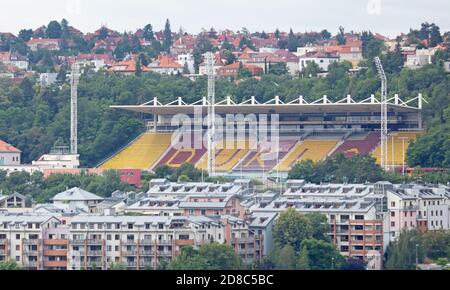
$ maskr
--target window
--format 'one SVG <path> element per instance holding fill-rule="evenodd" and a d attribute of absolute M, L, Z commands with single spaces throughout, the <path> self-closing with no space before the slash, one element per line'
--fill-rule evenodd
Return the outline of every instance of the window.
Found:
<path fill-rule="evenodd" d="M 128 229 L 133 229 L 133 224 L 132 223 L 128 223 Z"/>
<path fill-rule="evenodd" d="M 391 222 L 391 227 L 395 227 L 395 222 Z"/>
<path fill-rule="evenodd" d="M 16 251 L 20 251 L 20 245 L 16 245 Z"/>
<path fill-rule="evenodd" d="M 20 256 L 16 256 L 16 261 L 19 262 L 20 260 Z"/>
<path fill-rule="evenodd" d="M 20 234 L 16 234 L 16 240 L 20 240 Z"/>
<path fill-rule="evenodd" d="M 391 217 L 395 217 L 395 212 L 391 212 Z"/>
<path fill-rule="evenodd" d="M 395 207 L 395 202 L 393 200 L 391 203 L 391 207 Z"/>
<path fill-rule="evenodd" d="M 107 236 L 107 240 L 111 240 L 112 236 L 111 238 L 111 235 L 108 234 Z"/>
<path fill-rule="evenodd" d="M 120 235 L 115 235 L 115 240 L 119 240 L 120 239 Z"/>

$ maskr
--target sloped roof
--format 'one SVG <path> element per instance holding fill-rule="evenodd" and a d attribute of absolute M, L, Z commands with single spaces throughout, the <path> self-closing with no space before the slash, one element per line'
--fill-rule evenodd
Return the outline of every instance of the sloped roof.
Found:
<path fill-rule="evenodd" d="M 96 200 L 103 200 L 103 198 L 99 196 L 84 190 L 77 187 L 74 187 L 63 192 L 59 193 L 52 198 L 53 201 L 77 201 Z"/>
<path fill-rule="evenodd" d="M 1 140 L 0 141 L 0 152 L 5 153 L 21 153 L 21 150 L 20 150 L 13 146 Z"/>

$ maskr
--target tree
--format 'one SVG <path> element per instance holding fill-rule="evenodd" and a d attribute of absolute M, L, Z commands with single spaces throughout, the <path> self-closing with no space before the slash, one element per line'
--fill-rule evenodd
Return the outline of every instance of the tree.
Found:
<path fill-rule="evenodd" d="M 103 40 L 107 38 L 109 33 L 108 28 L 106 26 L 102 26 L 99 31 L 98 39 L 101 40 Z"/>
<path fill-rule="evenodd" d="M 19 35 L 18 35 L 20 39 L 21 39 L 25 42 L 29 41 L 33 36 L 33 30 L 31 29 L 23 29 L 19 31 Z"/>
<path fill-rule="evenodd" d="M 169 19 L 166 19 L 165 28 L 163 34 L 163 43 L 162 47 L 164 51 L 169 52 L 172 45 L 172 33 Z"/>
<path fill-rule="evenodd" d="M 383 47 L 384 45 L 383 41 L 376 39 L 372 33 L 373 32 L 367 31 L 363 31 L 361 35 L 362 46 L 363 56 L 366 59 L 372 60 L 375 57 L 380 55 Z"/>
<path fill-rule="evenodd" d="M 155 171 L 156 176 L 159 178 L 168 178 L 175 172 L 167 165 L 162 165 L 158 167 L 157 167 Z"/>
<path fill-rule="evenodd" d="M 322 39 L 326 40 L 330 39 L 332 35 L 331 35 L 330 31 L 329 33 L 326 29 L 324 31 L 323 29 L 320 33 L 320 37 L 321 35 Z"/>
<path fill-rule="evenodd" d="M 426 256 L 432 259 L 437 259 L 443 257 L 450 257 L 450 231 L 446 230 L 436 230 L 434 231 L 429 231 L 425 233 L 423 237 L 424 241 L 424 245 Z"/>
<path fill-rule="evenodd" d="M 300 250 L 299 257 L 297 263 L 297 269 L 300 270 L 308 270 L 312 269 L 310 267 L 309 255 L 308 251 L 306 247 L 302 247 L 301 252 Z"/>
<path fill-rule="evenodd" d="M 60 24 L 56 21 L 51 21 L 48 25 L 46 31 L 46 36 L 49 38 L 56 39 L 61 38 L 62 33 L 62 29 Z"/>
<path fill-rule="evenodd" d="M 361 271 L 362 270 L 366 270 L 366 266 L 364 262 L 360 259 L 350 258 L 348 258 L 343 265 L 341 269 L 342 270 L 357 270 Z"/>
<path fill-rule="evenodd" d="M 345 45 L 346 43 L 345 31 L 343 27 L 341 25 L 339 28 L 339 32 L 336 37 L 336 42 L 337 40 L 338 45 Z"/>
<path fill-rule="evenodd" d="M 340 254 L 333 244 L 325 241 L 312 239 L 307 239 L 302 241 L 301 246 L 302 250 L 304 248 L 307 250 L 310 263 L 309 262 L 311 270 L 321 270 L 340 269 L 344 262 L 344 258 Z"/>
<path fill-rule="evenodd" d="M 182 248 L 181 253 L 172 260 L 168 266 L 168 270 L 203 270 L 209 266 L 208 261 L 204 257 L 200 255 L 199 251 L 194 249 L 192 246 L 186 246 Z"/>
<path fill-rule="evenodd" d="M 309 219 L 292 208 L 289 209 L 280 214 L 280 215 L 276 222 L 274 229 L 274 240 L 277 246 L 281 248 L 287 245 L 292 246 L 297 253 L 301 248 L 301 244 L 303 240 L 312 238 L 313 230 Z"/>
<path fill-rule="evenodd" d="M 224 54 L 226 62 L 225 64 L 228 65 L 236 62 L 237 60 L 236 56 L 231 52 L 233 51 L 228 50 L 224 50 Z"/>
<path fill-rule="evenodd" d="M 22 268 L 18 265 L 16 261 L 12 260 L 11 260 L 4 262 L 5 261 L 0 261 L 0 270 L 21 270 Z"/>
<path fill-rule="evenodd" d="M 392 242 L 389 246 L 386 255 L 386 269 L 391 270 L 411 270 L 415 269 L 416 265 L 416 250 L 419 263 L 423 260 L 424 255 L 423 246 L 423 238 L 420 232 L 416 229 L 412 230 L 408 230 L 404 229 L 400 234 L 396 241 Z"/>
<path fill-rule="evenodd" d="M 288 244 L 287 244 L 280 249 L 277 254 L 275 262 L 276 268 L 276 269 L 281 270 L 294 270 L 296 267 L 296 257 L 295 252 L 292 246 Z"/>
<path fill-rule="evenodd" d="M 231 246 L 224 244 L 220 244 L 215 242 L 204 245 L 200 248 L 199 253 L 204 259 L 208 261 L 208 266 L 207 270 L 239 270 L 241 263 L 239 258 L 236 254 L 234 250 Z"/>
<path fill-rule="evenodd" d="M 113 263 L 114 262 L 110 263 L 109 268 L 107 269 L 112 270 L 126 270 L 127 268 L 126 264 L 121 262 Z"/>
<path fill-rule="evenodd" d="M 232 247 L 228 245 L 215 243 L 211 243 L 203 245 L 198 251 L 191 246 L 187 246 L 183 247 L 181 253 L 169 263 L 167 268 L 171 270 L 236 270 L 240 268 L 240 262 Z"/>
<path fill-rule="evenodd" d="M 298 37 L 294 34 L 292 29 L 291 27 L 288 37 L 288 41 L 287 46 L 288 50 L 292 52 L 296 52 L 299 45 L 299 41 Z"/>
<path fill-rule="evenodd" d="M 288 71 L 287 66 L 285 62 L 281 62 L 279 63 L 271 64 L 271 63 L 269 64 L 268 73 L 270 73 L 276 75 L 283 75 L 288 74 Z"/>
<path fill-rule="evenodd" d="M 144 27 L 143 32 L 143 36 L 145 40 L 150 41 L 155 40 L 152 24 L 148 24 Z"/>
<path fill-rule="evenodd" d="M 278 28 L 276 29 L 274 34 L 276 39 L 279 39 L 280 37 L 280 31 Z"/>
<path fill-rule="evenodd" d="M 319 213 L 315 212 L 317 213 L 310 213 L 305 215 L 309 220 L 311 224 L 311 227 L 313 231 L 312 234 L 312 238 L 319 240 L 323 240 L 327 241 L 330 239 L 327 235 L 328 231 L 329 233 L 330 227 L 326 215 Z"/>
<path fill-rule="evenodd" d="M 318 73 L 322 72 L 318 64 L 312 61 L 308 61 L 306 66 L 304 70 L 302 71 L 302 75 L 306 77 L 317 77 Z"/>

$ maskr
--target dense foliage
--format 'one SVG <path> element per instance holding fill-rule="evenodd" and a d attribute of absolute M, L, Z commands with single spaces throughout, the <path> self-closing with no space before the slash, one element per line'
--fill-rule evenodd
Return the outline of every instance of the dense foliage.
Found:
<path fill-rule="evenodd" d="M 430 262 L 434 262 L 439 265 L 446 266 L 450 260 L 450 230 L 440 230 L 428 231 L 424 233 L 414 229 L 415 230 L 403 230 L 397 240 L 390 244 L 386 252 L 386 269 L 405 270 L 415 269 L 416 263 Z"/>
<path fill-rule="evenodd" d="M 330 241 L 327 235 L 329 231 L 329 226 L 326 216 L 318 213 L 313 213 L 304 215 L 299 213 L 294 209 L 291 208 L 281 213 L 275 224 L 273 235 L 275 244 L 273 250 L 261 267 L 270 269 L 289 270 L 297 269 L 300 270 L 315 270 L 338 269 L 343 268 L 346 263 L 344 258 Z"/>
<path fill-rule="evenodd" d="M 241 267 L 241 263 L 233 248 L 228 245 L 216 243 L 212 243 L 201 246 L 199 250 L 195 249 L 191 246 L 187 246 L 183 247 L 181 253 L 168 264 L 168 269 L 173 270 L 237 270 Z"/>

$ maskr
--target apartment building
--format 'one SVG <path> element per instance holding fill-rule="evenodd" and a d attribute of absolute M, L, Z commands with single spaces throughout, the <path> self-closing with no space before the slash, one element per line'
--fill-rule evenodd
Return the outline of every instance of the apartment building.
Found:
<path fill-rule="evenodd" d="M 14 260 L 22 266 L 28 269 L 43 270 L 69 270 L 92 269 L 107 270 L 112 263 L 124 263 L 129 270 L 156 269 L 164 262 L 170 262 L 175 256 L 179 254 L 183 246 L 191 245 L 197 248 L 211 242 L 226 243 L 234 247 L 237 254 L 243 258 L 243 262 L 247 264 L 253 263 L 269 253 L 270 249 L 265 248 L 271 241 L 271 228 L 276 215 L 255 215 L 250 220 L 243 220 L 235 217 L 177 216 L 119 216 L 77 215 L 72 217 L 43 215 L 0 215 L 0 261 Z"/>
<path fill-rule="evenodd" d="M 450 229 L 449 205 L 450 189 L 446 186 L 436 186 L 436 187 L 416 185 L 394 185 L 387 192 L 387 199 L 389 215 L 389 240 L 395 240 L 403 229 L 409 229 L 418 228 L 423 231 L 431 230 L 446 229 Z"/>
<path fill-rule="evenodd" d="M 62 270 L 67 269 L 68 237 L 68 228 L 65 224 L 65 220 L 53 216 L 41 215 L 28 216 L 16 215 L 0 215 L 0 261 L 14 260 L 20 265 L 29 269 Z"/>

